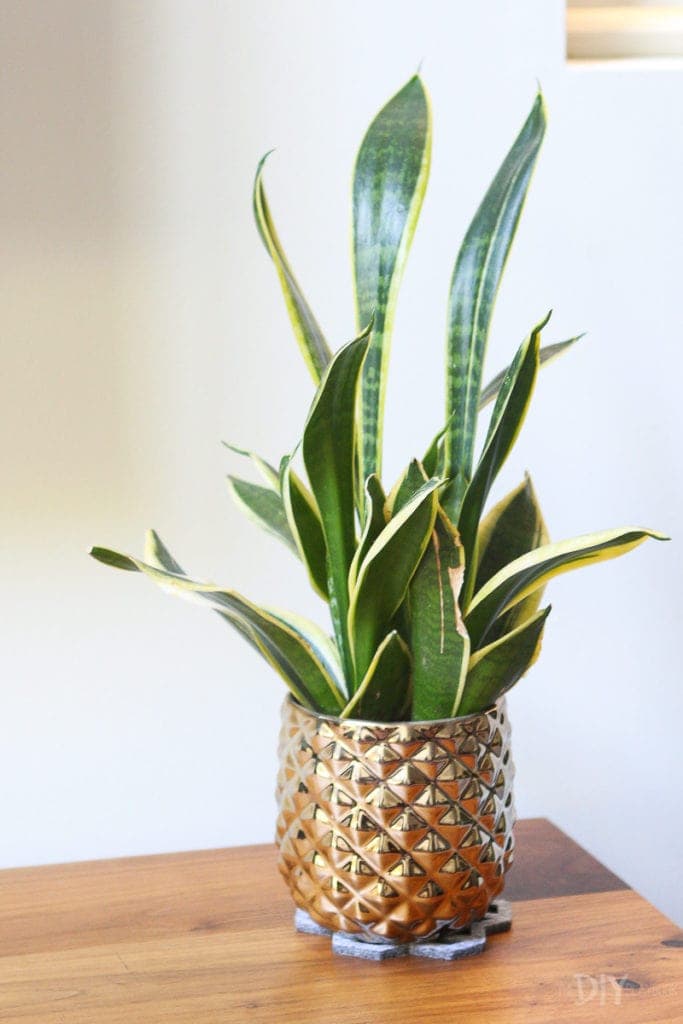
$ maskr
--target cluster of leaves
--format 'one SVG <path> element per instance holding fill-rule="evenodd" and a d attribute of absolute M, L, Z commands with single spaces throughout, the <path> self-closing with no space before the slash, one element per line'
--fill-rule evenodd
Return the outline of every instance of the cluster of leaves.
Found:
<path fill-rule="evenodd" d="M 540 347 L 547 317 L 529 333 L 507 369 L 482 389 L 482 370 L 493 305 L 545 129 L 544 105 L 540 94 L 477 211 L 458 254 L 451 282 L 447 322 L 447 404 L 445 425 L 420 460 L 413 460 L 387 495 L 381 483 L 382 426 L 387 364 L 398 288 L 427 183 L 431 143 L 431 112 L 422 81 L 415 75 L 372 121 L 357 156 L 353 185 L 353 249 L 358 337 L 333 355 L 293 273 L 276 232 L 266 197 L 261 160 L 254 186 L 254 211 L 259 232 L 276 268 L 296 337 L 317 388 L 299 447 L 307 482 L 295 471 L 293 455 L 284 456 L 277 469 L 255 454 L 228 446 L 251 461 L 263 480 L 258 484 L 231 476 L 232 495 L 251 517 L 286 544 L 303 563 L 315 591 L 329 604 L 335 638 L 298 616 L 257 606 L 236 592 L 190 579 L 153 531 L 148 533 L 144 560 L 96 547 L 93 556 L 117 568 L 142 572 L 166 589 L 207 603 L 239 631 L 281 675 L 298 701 L 318 712 L 377 721 L 437 719 L 484 710 L 515 684 L 537 657 L 549 607 L 540 607 L 545 582 L 559 573 L 624 553 L 655 532 L 633 528 L 606 531 L 552 544 L 529 477 L 484 515 L 490 489 L 522 426 L 540 367 L 578 339 Z M 494 403 L 482 448 L 475 461 L 475 438 L 479 412 Z"/>

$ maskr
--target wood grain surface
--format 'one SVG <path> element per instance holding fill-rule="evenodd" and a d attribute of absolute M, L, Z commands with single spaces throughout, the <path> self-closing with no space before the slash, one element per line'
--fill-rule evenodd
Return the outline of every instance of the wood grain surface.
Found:
<path fill-rule="evenodd" d="M 453 964 L 408 959 L 371 964 L 332 956 L 327 938 L 297 935 L 292 929 L 290 900 L 276 872 L 273 848 L 264 846 L 0 871 L 0 1020 L 5 1024 L 231 1024 L 237 1022 L 356 1024 L 457 1024 L 473 1021 L 499 1024 L 599 1021 L 673 1024 L 683 1020 L 683 937 L 669 921 L 547 822 L 536 820 L 518 826 L 518 857 L 507 894 L 515 900 L 513 932 L 489 938 L 489 949 L 479 957 Z"/>

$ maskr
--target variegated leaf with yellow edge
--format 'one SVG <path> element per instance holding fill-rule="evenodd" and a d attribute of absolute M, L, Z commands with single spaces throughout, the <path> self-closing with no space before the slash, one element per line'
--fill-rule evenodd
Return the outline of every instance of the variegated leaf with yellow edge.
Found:
<path fill-rule="evenodd" d="M 668 540 L 665 535 L 648 529 L 630 527 L 599 532 L 543 546 L 513 561 L 494 575 L 474 597 L 465 617 L 465 623 L 470 635 L 473 650 L 480 648 L 486 639 L 498 615 L 519 603 L 554 577 L 573 569 L 613 558 L 632 550 L 647 539 Z"/>
<path fill-rule="evenodd" d="M 499 639 L 474 653 L 469 661 L 462 697 L 455 710 L 457 715 L 465 715 L 488 709 L 522 677 L 538 657 L 544 625 L 551 608 L 548 606 Z"/>
<path fill-rule="evenodd" d="M 301 479 L 293 470 L 290 457 L 285 457 L 281 462 L 280 480 L 283 506 L 286 518 L 294 543 L 308 573 L 311 584 L 320 597 L 326 600 L 329 596 L 325 539 L 319 511 L 313 496 Z"/>
<path fill-rule="evenodd" d="M 354 692 L 361 683 L 371 663 L 379 643 L 387 633 L 393 617 L 403 601 L 409 584 L 429 541 L 437 511 L 439 479 L 426 482 L 401 511 L 391 518 L 372 545 L 359 568 L 356 583 L 350 597 L 348 628 L 353 653 L 354 675 Z"/>
<path fill-rule="evenodd" d="M 103 563 L 123 570 L 143 573 L 169 593 L 208 605 L 248 629 L 247 634 L 256 638 L 258 647 L 283 678 L 296 698 L 306 705 L 324 713 L 337 714 L 345 704 L 344 689 L 341 679 L 334 676 L 330 656 L 329 640 L 316 624 L 294 617 L 289 621 L 284 613 L 273 613 L 257 606 L 235 591 L 223 589 L 212 583 L 196 581 L 178 573 L 169 571 L 122 553 L 96 546 L 90 552 L 92 556 Z"/>
<path fill-rule="evenodd" d="M 401 721 L 410 715 L 411 677 L 411 657 L 409 648 L 397 632 L 392 630 L 379 645 L 360 685 L 342 712 L 341 717 L 383 722 Z"/>
<path fill-rule="evenodd" d="M 478 592 L 495 574 L 516 558 L 550 542 L 550 538 L 531 479 L 527 472 L 523 481 L 491 509 L 481 522 L 478 533 L 478 561 L 474 593 Z M 489 642 L 513 630 L 533 615 L 540 606 L 544 588 L 540 587 L 521 602 L 499 617 L 489 634 Z"/>
<path fill-rule="evenodd" d="M 353 262 L 357 323 L 359 331 L 374 315 L 375 323 L 370 350 L 364 367 L 359 408 L 359 456 L 361 485 L 371 474 L 381 474 L 382 429 L 390 342 L 399 287 L 427 184 L 431 151 L 431 112 L 428 97 L 421 78 L 416 74 L 377 114 L 364 136 L 355 164 L 353 180 Z M 362 499 L 362 487 L 357 487 L 358 493 Z"/>
<path fill-rule="evenodd" d="M 312 311 L 296 279 L 285 254 L 273 223 L 263 184 L 263 173 L 265 161 L 271 153 L 267 153 L 258 164 L 253 191 L 253 208 L 257 226 L 262 240 L 274 263 L 280 282 L 290 320 L 300 348 L 307 366 L 315 383 L 319 382 L 332 357 L 332 353 Z"/>
<path fill-rule="evenodd" d="M 460 699 L 465 680 L 470 649 L 469 638 L 463 622 L 458 600 L 464 577 L 464 553 L 457 531 L 443 511 L 439 508 L 430 539 L 409 587 L 407 603 L 408 632 L 413 660 L 413 718 L 417 720 L 440 719 L 451 717 Z"/>

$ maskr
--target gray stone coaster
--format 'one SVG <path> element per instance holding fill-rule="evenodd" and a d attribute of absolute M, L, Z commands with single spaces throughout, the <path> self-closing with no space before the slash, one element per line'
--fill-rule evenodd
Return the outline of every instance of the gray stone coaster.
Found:
<path fill-rule="evenodd" d="M 408 955 L 410 948 L 410 944 L 382 943 L 368 941 L 348 933 L 337 932 L 332 935 L 332 951 L 338 955 L 376 961 L 391 959 Z"/>
<path fill-rule="evenodd" d="M 484 951 L 486 944 L 486 935 L 478 936 L 462 934 L 449 941 L 444 939 L 433 941 L 418 942 L 410 945 L 409 954 L 416 957 L 451 961 L 476 955 Z"/>
<path fill-rule="evenodd" d="M 294 923 L 296 931 L 307 934 L 328 936 L 332 935 L 332 931 L 314 921 L 312 917 L 305 911 L 301 909 L 296 909 L 294 915 Z"/>
<path fill-rule="evenodd" d="M 435 939 L 405 943 L 395 943 L 372 941 L 346 932 L 333 932 L 317 924 L 306 911 L 297 908 L 294 917 L 296 931 L 308 934 L 332 936 L 332 950 L 339 955 L 375 961 L 397 958 L 408 955 L 424 958 L 451 961 L 479 954 L 485 950 L 487 935 L 509 931 L 512 923 L 512 910 L 509 901 L 497 900 L 491 906 L 485 917 L 466 928 L 448 930 Z"/>

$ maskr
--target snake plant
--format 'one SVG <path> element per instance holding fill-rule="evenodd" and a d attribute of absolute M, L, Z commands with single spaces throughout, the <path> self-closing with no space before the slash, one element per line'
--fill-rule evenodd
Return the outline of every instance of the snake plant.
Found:
<path fill-rule="evenodd" d="M 572 345 L 577 338 L 540 346 L 548 315 L 532 328 L 505 369 L 482 387 L 482 371 L 495 299 L 545 132 L 545 107 L 540 93 L 474 216 L 456 258 L 447 304 L 446 405 L 443 429 L 386 493 L 381 478 L 382 429 L 387 368 L 398 290 L 427 184 L 431 144 L 431 107 L 420 76 L 415 76 L 375 115 L 362 142 L 353 173 L 353 259 L 357 336 L 333 353 L 299 285 L 276 232 L 264 185 L 264 158 L 258 166 L 252 197 L 257 229 L 276 270 L 297 341 L 316 388 L 299 443 L 274 466 L 254 453 L 229 445 L 231 451 L 249 460 L 261 482 L 230 476 L 231 491 L 240 508 L 298 556 L 316 593 L 329 604 L 333 636 L 300 616 L 256 604 L 235 591 L 189 577 L 153 530 L 148 533 L 143 560 L 96 546 L 90 553 L 105 564 L 145 574 L 165 589 L 194 598 L 219 612 L 279 673 L 300 703 L 320 713 L 378 721 L 438 719 L 485 710 L 520 679 L 537 657 L 550 606 L 541 607 L 544 585 L 554 576 L 580 566 L 614 557 L 661 533 L 639 528 L 615 529 L 551 543 L 530 477 L 485 512 L 490 490 L 521 429 L 540 368 Z M 475 443 L 481 412 L 493 405 L 479 452 Z"/>

